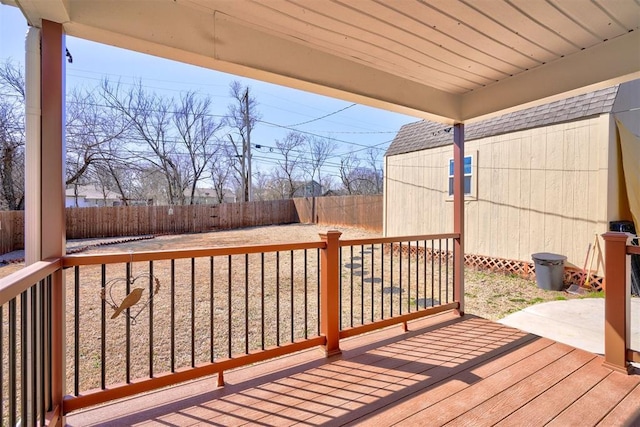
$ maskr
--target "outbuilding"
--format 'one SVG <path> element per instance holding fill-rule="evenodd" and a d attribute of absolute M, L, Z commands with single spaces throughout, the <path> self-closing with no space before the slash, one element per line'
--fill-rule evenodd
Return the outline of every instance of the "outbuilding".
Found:
<path fill-rule="evenodd" d="M 640 127 L 640 79 L 603 89 L 508 113 L 498 117 L 465 124 L 464 186 L 465 190 L 465 260 L 467 264 L 528 275 L 532 266 L 531 255 L 538 252 L 551 252 L 567 256 L 568 272 L 577 280 L 584 265 L 588 249 L 596 237 L 608 230 L 612 221 L 638 219 L 637 202 L 640 189 L 636 187 L 640 173 L 639 143 Z M 402 126 L 385 154 L 384 235 L 434 234 L 453 230 L 453 131 L 449 125 L 423 120 Z M 593 268 L 601 274 L 604 254 L 597 250 Z"/>

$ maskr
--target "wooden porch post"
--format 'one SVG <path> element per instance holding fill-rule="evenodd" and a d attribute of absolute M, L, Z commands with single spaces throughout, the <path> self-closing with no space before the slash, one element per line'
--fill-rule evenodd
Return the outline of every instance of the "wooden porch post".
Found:
<path fill-rule="evenodd" d="M 327 244 L 326 248 L 321 250 L 321 313 L 321 333 L 325 335 L 326 339 L 325 351 L 327 356 L 338 354 L 341 352 L 339 345 L 339 320 L 340 316 L 339 291 L 339 279 L 340 275 L 339 254 L 340 249 L 339 240 L 342 232 L 333 230 L 326 233 L 320 233 L 320 238 Z"/>
<path fill-rule="evenodd" d="M 605 294 L 605 327 L 604 331 L 605 351 L 605 357 L 604 366 L 616 371 L 629 374 L 632 370 L 632 366 L 628 363 L 626 354 L 629 341 L 630 323 L 630 260 L 626 253 L 626 248 L 629 236 L 627 233 L 609 232 L 602 235 L 605 242 L 605 279 L 606 283 Z"/>
<path fill-rule="evenodd" d="M 454 240 L 454 249 L 455 253 L 454 262 L 454 300 L 459 302 L 458 314 L 464 315 L 464 196 L 464 124 L 459 123 L 454 125 L 454 175 L 453 179 L 454 233 L 459 233 L 460 237 Z"/>
<path fill-rule="evenodd" d="M 64 32 L 61 24 L 43 20 L 41 34 L 41 97 L 42 103 L 41 122 L 42 128 L 41 151 L 41 210 L 40 214 L 41 226 L 41 253 L 42 259 L 62 257 L 65 253 L 64 165 L 65 159 L 64 136 L 64 103 L 65 53 Z M 51 421 L 63 425 L 62 408 L 65 387 L 64 382 L 65 363 L 64 356 L 65 329 L 64 318 L 65 297 L 63 273 L 60 269 L 52 275 L 51 310 L 51 393 L 53 417 Z"/>

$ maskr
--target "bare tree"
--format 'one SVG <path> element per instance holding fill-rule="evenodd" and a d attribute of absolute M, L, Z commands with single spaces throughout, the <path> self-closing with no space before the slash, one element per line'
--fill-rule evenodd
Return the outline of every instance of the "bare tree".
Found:
<path fill-rule="evenodd" d="M 67 102 L 66 171 L 66 185 L 85 183 L 92 181 L 95 176 L 95 168 L 101 163 L 101 171 L 104 175 L 105 170 L 115 167 L 114 163 L 120 163 L 119 153 L 124 142 L 124 137 L 129 128 L 129 121 L 118 112 L 101 104 L 95 92 L 77 88 L 69 94 Z M 109 168 L 108 164 L 112 164 Z"/>
<path fill-rule="evenodd" d="M 229 162 L 236 174 L 235 181 L 239 183 L 244 192 L 242 199 L 248 202 L 249 198 L 249 171 L 247 166 L 249 161 L 248 154 L 251 131 L 255 126 L 256 122 L 260 119 L 260 115 L 257 109 L 257 102 L 255 98 L 250 96 L 248 88 L 244 86 L 238 81 L 233 81 L 230 85 L 230 95 L 233 100 L 228 106 L 228 111 L 223 123 L 232 131 L 227 136 L 230 142 L 228 153 Z"/>
<path fill-rule="evenodd" d="M 284 139 L 275 141 L 276 150 L 282 158 L 277 160 L 276 173 L 273 174 L 282 184 L 283 191 L 282 193 L 285 198 L 293 198 L 300 184 L 300 180 L 302 173 L 302 153 L 306 143 L 306 139 L 304 135 L 298 132 L 292 131 L 287 134 Z"/>
<path fill-rule="evenodd" d="M 374 194 L 379 194 L 383 192 L 383 169 L 381 165 L 381 161 L 380 156 L 382 151 L 376 148 L 370 148 L 366 151 L 367 155 L 367 160 L 368 166 L 371 170 L 372 178 L 374 186 Z"/>
<path fill-rule="evenodd" d="M 189 203 L 193 205 L 196 188 L 204 173 L 218 152 L 222 152 L 221 145 L 215 136 L 216 132 L 221 128 L 222 124 L 217 122 L 212 118 L 210 110 L 211 104 L 211 97 L 199 97 L 193 92 L 186 92 L 181 98 L 173 117 L 174 123 L 180 137 L 180 142 L 186 150 L 191 168 L 190 172 L 191 180 Z"/>
<path fill-rule="evenodd" d="M 322 187 L 322 181 L 321 170 L 332 153 L 336 149 L 336 145 L 335 141 L 329 138 L 325 138 L 316 136 L 313 136 L 308 139 L 309 150 L 311 162 L 310 168 L 308 169 L 311 181 L 314 181 L 317 173 L 317 181 Z"/>
<path fill-rule="evenodd" d="M 11 210 L 24 209 L 24 153 L 25 139 L 24 116 L 25 86 L 23 70 L 11 62 L 7 61 L 0 65 L 0 169 L 1 195 L 0 204 L 5 208 Z"/>
<path fill-rule="evenodd" d="M 210 169 L 211 179 L 215 193 L 216 199 L 218 203 L 223 203 L 229 183 L 231 172 L 230 157 L 225 149 L 221 149 L 216 151 L 210 160 Z"/>
<path fill-rule="evenodd" d="M 166 183 L 166 191 L 169 204 L 184 204 L 185 200 L 184 192 L 189 185 L 189 165 L 181 159 L 176 146 L 176 139 L 173 135 L 173 118 L 174 114 L 172 101 L 161 97 L 156 94 L 145 91 L 140 83 L 127 91 L 123 91 L 119 84 L 114 85 L 105 79 L 102 84 L 102 95 L 108 106 L 121 113 L 130 123 L 133 138 L 142 143 L 151 151 L 140 153 L 144 160 L 156 167 L 162 172 Z"/>
<path fill-rule="evenodd" d="M 350 153 L 340 159 L 340 164 L 340 170 L 339 168 L 340 178 L 344 189 L 349 195 L 353 194 L 357 194 L 356 189 L 355 177 L 353 171 L 359 167 L 360 161 L 358 157 L 354 153 Z"/>

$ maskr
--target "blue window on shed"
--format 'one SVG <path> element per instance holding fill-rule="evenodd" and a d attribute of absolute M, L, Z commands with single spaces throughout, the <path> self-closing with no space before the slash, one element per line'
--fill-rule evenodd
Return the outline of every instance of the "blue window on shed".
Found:
<path fill-rule="evenodd" d="M 464 156 L 464 195 L 472 195 L 472 156 Z M 449 163 L 449 177 L 448 192 L 449 196 L 453 196 L 453 190 L 454 160 L 450 158 Z"/>

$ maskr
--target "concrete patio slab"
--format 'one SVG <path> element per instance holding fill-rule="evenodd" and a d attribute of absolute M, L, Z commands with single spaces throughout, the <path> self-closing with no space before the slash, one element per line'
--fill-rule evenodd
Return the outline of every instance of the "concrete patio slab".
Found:
<path fill-rule="evenodd" d="M 499 320 L 503 324 L 597 354 L 604 354 L 604 298 L 587 298 L 559 301 L 555 301 L 533 305 Z M 640 350 L 640 298 L 631 298 L 631 348 Z"/>

